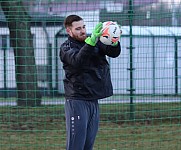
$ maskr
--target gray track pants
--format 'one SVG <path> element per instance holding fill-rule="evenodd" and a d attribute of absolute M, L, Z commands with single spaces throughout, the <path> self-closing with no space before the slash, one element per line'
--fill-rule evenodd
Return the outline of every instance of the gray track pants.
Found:
<path fill-rule="evenodd" d="M 65 105 L 66 128 L 67 134 L 67 139 L 66 150 L 92 150 L 96 135 L 98 130 L 99 118 L 99 111 L 98 100 L 91 101 L 75 100 L 66 100 Z"/>

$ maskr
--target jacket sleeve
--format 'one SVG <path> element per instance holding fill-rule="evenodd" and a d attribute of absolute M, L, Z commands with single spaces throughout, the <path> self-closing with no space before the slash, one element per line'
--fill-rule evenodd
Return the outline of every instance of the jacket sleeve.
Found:
<path fill-rule="evenodd" d="M 106 55 L 110 57 L 114 58 L 119 56 L 121 52 L 121 48 L 120 43 L 119 41 L 117 46 L 109 46 L 104 44 L 99 41 L 98 41 L 97 45 L 98 45 L 99 50 L 101 54 Z"/>
<path fill-rule="evenodd" d="M 89 45 L 85 44 L 79 51 L 79 49 L 75 47 L 71 47 L 69 43 L 65 43 L 61 45 L 60 50 L 59 56 L 62 62 L 73 66 L 75 67 L 79 67 L 82 64 L 91 56 L 93 47 Z"/>

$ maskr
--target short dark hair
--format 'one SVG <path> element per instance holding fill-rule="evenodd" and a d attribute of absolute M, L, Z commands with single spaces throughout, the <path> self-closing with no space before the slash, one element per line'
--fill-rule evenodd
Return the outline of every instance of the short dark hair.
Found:
<path fill-rule="evenodd" d="M 73 22 L 83 20 L 80 16 L 76 15 L 69 15 L 69 17 L 68 15 L 64 21 L 64 27 L 66 28 L 72 26 L 72 24 Z"/>

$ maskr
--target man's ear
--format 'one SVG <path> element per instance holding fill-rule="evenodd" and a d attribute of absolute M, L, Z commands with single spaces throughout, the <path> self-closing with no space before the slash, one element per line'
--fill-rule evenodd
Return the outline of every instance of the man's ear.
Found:
<path fill-rule="evenodd" d="M 72 33 L 70 28 L 66 28 L 66 31 L 70 36 Z"/>

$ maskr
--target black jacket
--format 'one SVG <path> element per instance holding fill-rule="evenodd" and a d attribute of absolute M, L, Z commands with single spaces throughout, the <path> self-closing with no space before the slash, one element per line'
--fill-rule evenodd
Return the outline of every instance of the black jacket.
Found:
<path fill-rule="evenodd" d="M 91 100 L 100 99 L 108 97 L 112 95 L 113 95 L 113 90 L 111 81 L 109 64 L 107 60 L 106 59 L 106 55 L 113 58 L 119 56 L 120 52 L 121 52 L 120 43 L 116 46 L 115 47 L 111 46 L 107 46 L 98 41 L 95 47 L 89 45 L 84 42 L 80 42 L 75 40 L 69 36 L 67 40 L 61 45 L 60 50 L 60 58 L 63 63 L 63 68 L 65 72 L 64 85 L 65 93 L 65 97 L 68 99 Z"/>

